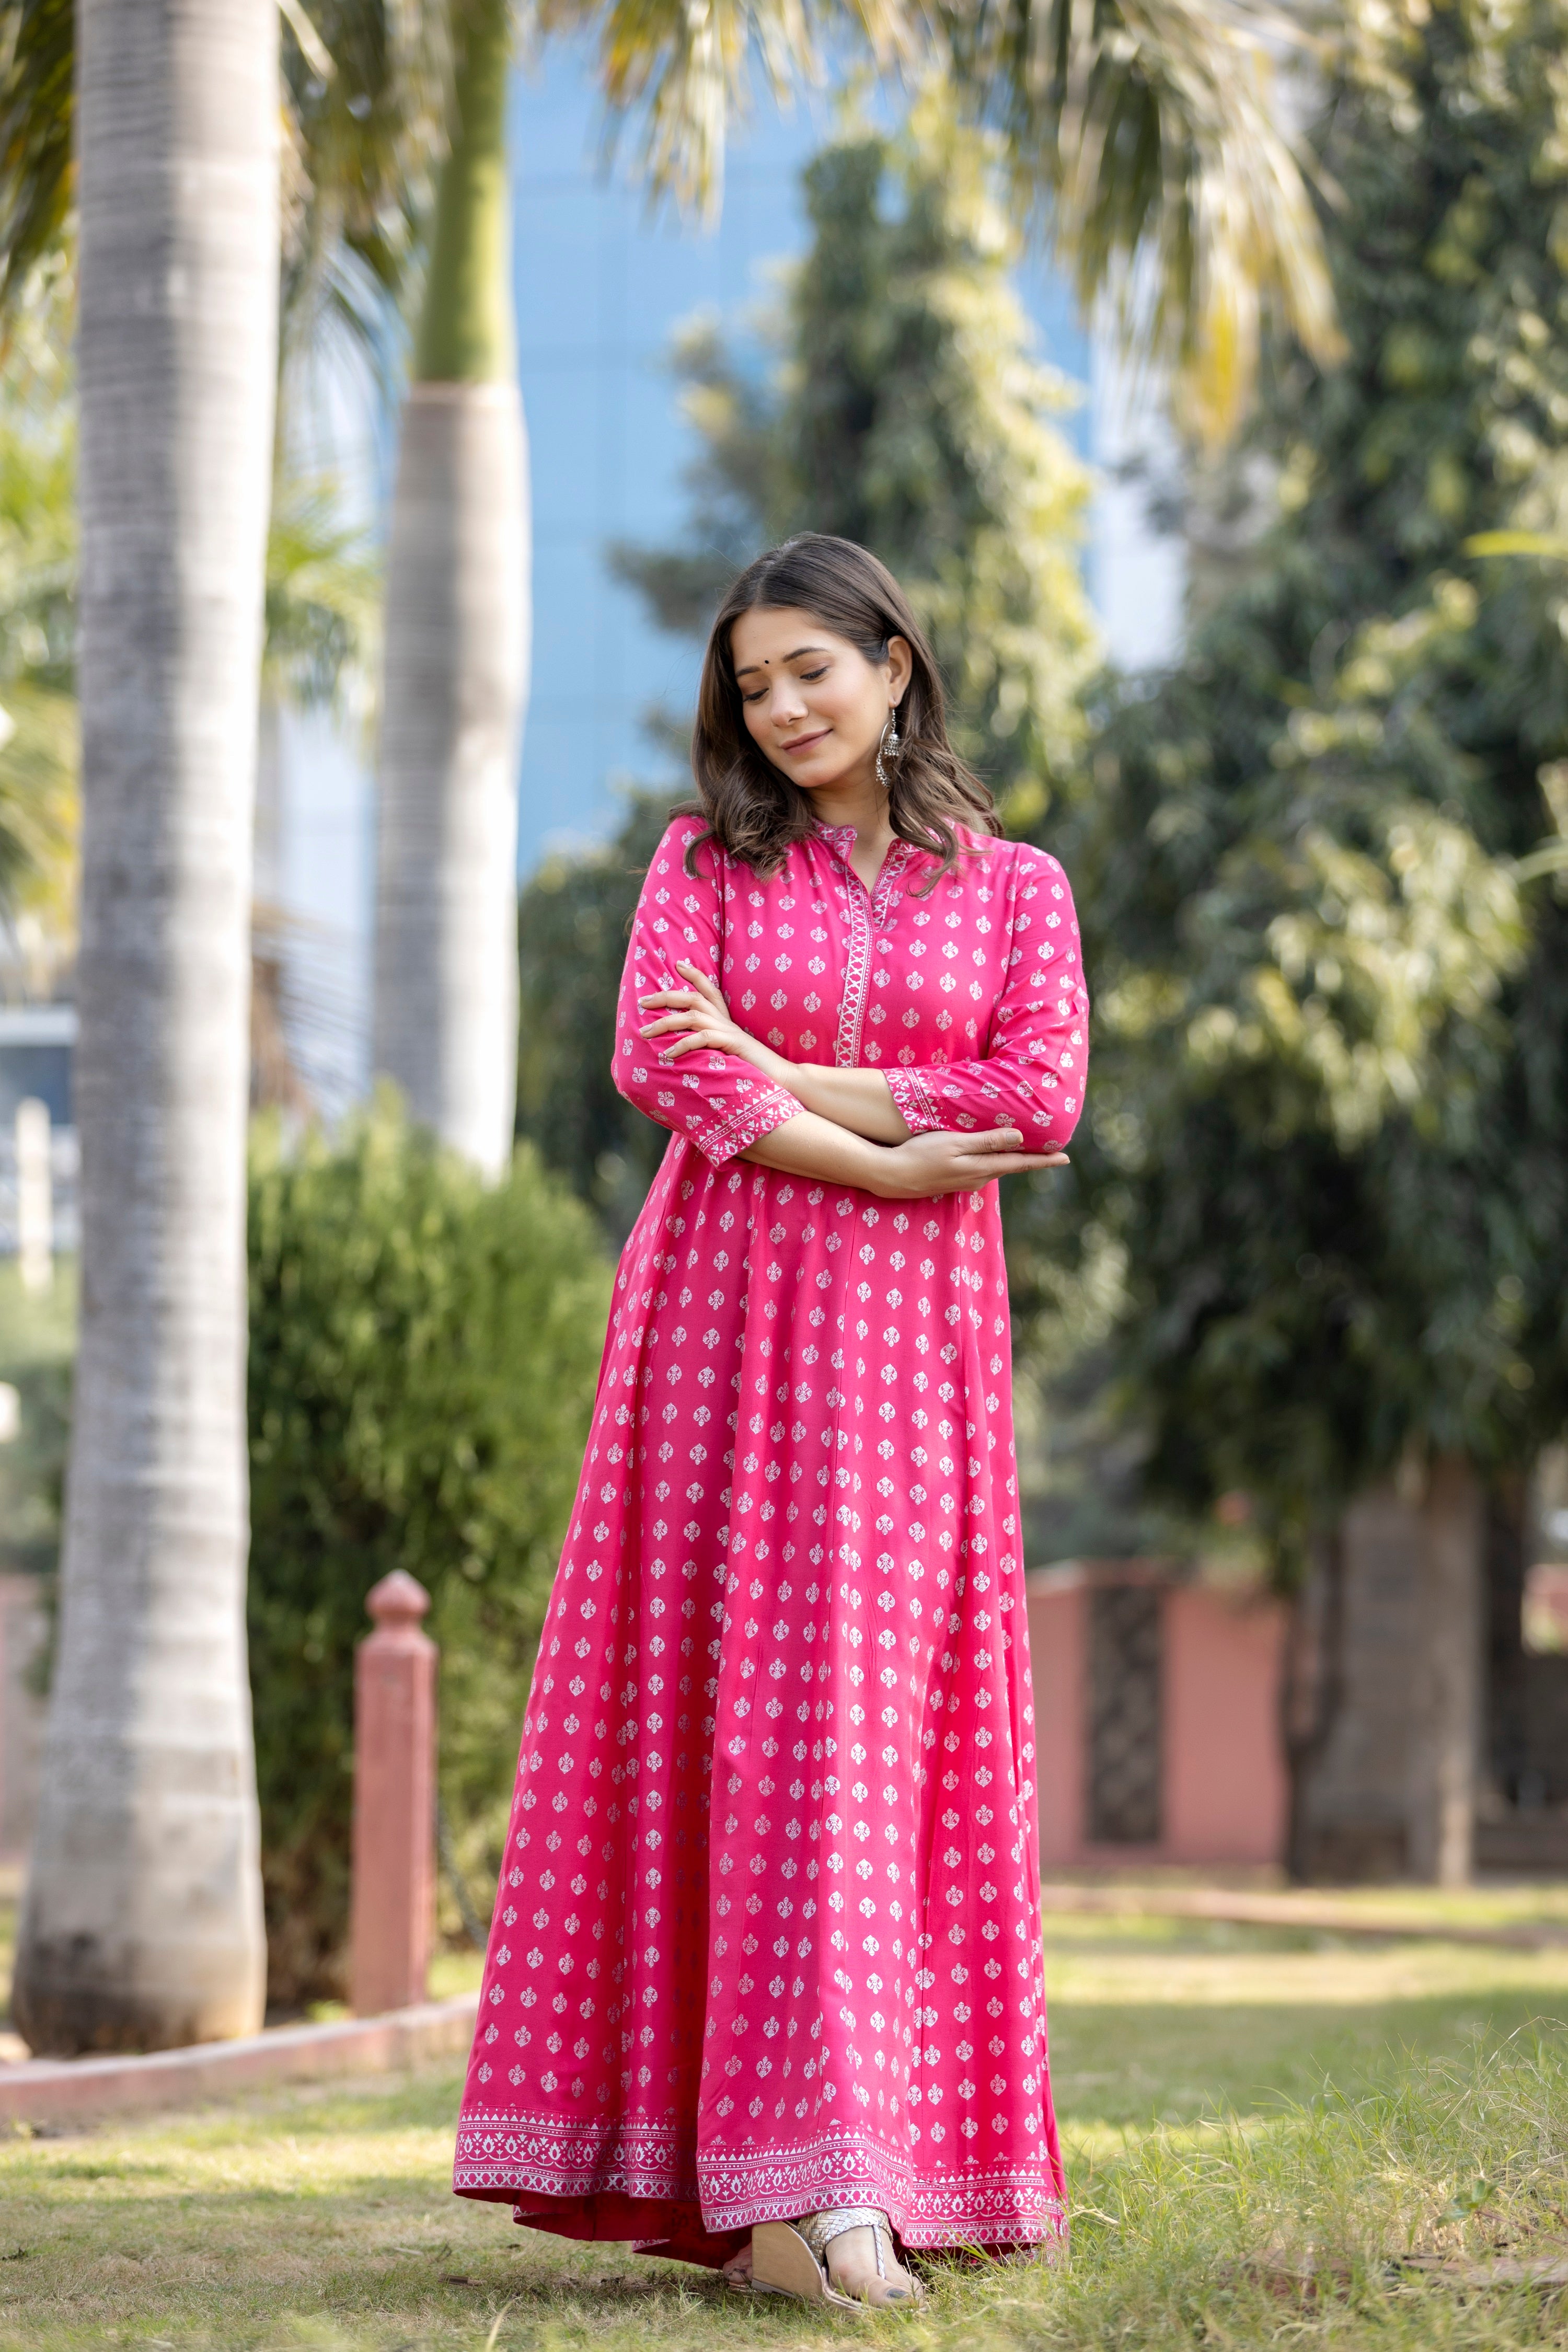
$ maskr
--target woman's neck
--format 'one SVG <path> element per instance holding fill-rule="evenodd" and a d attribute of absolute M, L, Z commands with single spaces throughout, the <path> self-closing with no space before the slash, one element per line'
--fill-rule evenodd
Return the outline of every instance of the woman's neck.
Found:
<path fill-rule="evenodd" d="M 853 826 L 857 838 L 848 861 L 868 892 L 873 890 L 893 838 L 888 797 L 873 779 L 868 783 L 856 782 L 818 788 L 812 795 L 814 814 L 825 826 Z"/>
<path fill-rule="evenodd" d="M 888 796 L 878 784 L 874 772 L 865 777 L 846 778 L 837 783 L 818 787 L 810 793 L 814 814 L 824 825 L 832 827 L 853 826 L 859 839 L 880 839 L 883 845 L 892 837 Z"/>

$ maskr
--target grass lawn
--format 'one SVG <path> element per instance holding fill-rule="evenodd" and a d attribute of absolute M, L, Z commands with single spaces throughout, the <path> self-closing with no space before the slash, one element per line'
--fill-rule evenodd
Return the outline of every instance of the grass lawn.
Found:
<path fill-rule="evenodd" d="M 1568 2243 L 1568 1953 L 1522 1954 L 1443 1943 L 1384 1945 L 1184 1922 L 1057 1916 L 1048 1922 L 1056 2082 L 1078 2208 L 1072 2258 L 1055 2272 L 1012 2266 L 947 2272 L 919 2317 L 867 2323 L 870 2335 L 934 2352 L 995 2347 L 1290 2345 L 1305 2337 L 1357 2347 L 1559 2345 L 1567 2332 L 1551 2294 L 1520 2286 L 1464 2293 L 1386 2266 L 1389 2253 L 1522 2252 Z M 590 2344 L 610 2352 L 842 2341 L 856 2323 L 817 2325 L 797 2307 L 732 2298 L 697 2271 L 647 2262 L 613 2244 L 576 2248 L 513 2228 L 504 2209 L 458 2203 L 446 2189 L 458 2070 L 410 2079 L 293 2091 L 189 2116 L 0 2142 L 0 2346 L 46 2352 L 97 2344 L 391 2352 L 426 2347 L 538 2352 Z M 1321 2295 L 1299 2295 L 1287 2274 L 1329 2264 Z"/>

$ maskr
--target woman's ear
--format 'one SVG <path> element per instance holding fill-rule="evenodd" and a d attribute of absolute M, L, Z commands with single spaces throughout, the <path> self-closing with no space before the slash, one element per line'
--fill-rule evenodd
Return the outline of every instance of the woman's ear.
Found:
<path fill-rule="evenodd" d="M 900 635 L 892 635 L 888 642 L 887 662 L 890 707 L 895 707 L 900 701 L 912 676 L 912 654 L 908 641 Z"/>

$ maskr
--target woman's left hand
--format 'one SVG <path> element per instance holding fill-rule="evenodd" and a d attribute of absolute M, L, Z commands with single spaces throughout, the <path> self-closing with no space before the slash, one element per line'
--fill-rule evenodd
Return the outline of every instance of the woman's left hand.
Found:
<path fill-rule="evenodd" d="M 674 965 L 687 984 L 638 997 L 640 1010 L 658 1015 L 645 1023 L 639 1033 L 644 1038 L 670 1040 L 658 1047 L 661 1060 L 673 1060 L 694 1049 L 722 1051 L 757 1064 L 775 1062 L 779 1058 L 731 1019 L 720 988 L 691 961 L 682 959 Z"/>

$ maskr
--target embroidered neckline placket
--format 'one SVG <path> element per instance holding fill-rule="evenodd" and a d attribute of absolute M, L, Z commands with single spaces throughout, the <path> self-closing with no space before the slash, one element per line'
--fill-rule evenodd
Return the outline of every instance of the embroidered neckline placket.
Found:
<path fill-rule="evenodd" d="M 859 1062 L 874 932 L 884 929 L 890 918 L 903 874 L 914 852 L 901 838 L 894 838 L 878 877 L 874 891 L 870 892 L 849 861 L 857 835 L 853 825 L 831 826 L 818 823 L 818 835 L 837 860 L 847 929 L 846 981 L 835 1046 L 836 1066 L 857 1066 Z"/>

